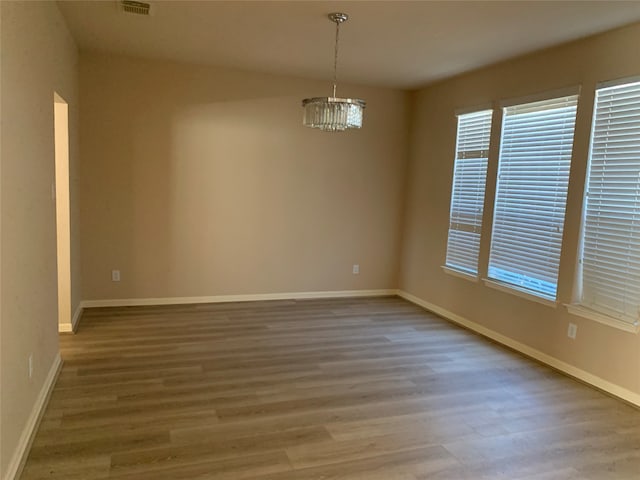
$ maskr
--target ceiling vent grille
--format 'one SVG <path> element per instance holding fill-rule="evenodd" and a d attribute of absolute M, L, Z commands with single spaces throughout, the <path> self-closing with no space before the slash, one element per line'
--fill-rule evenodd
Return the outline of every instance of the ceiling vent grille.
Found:
<path fill-rule="evenodd" d="M 121 0 L 120 4 L 123 12 L 132 14 L 149 16 L 151 12 L 151 4 L 149 3 L 132 0 Z"/>

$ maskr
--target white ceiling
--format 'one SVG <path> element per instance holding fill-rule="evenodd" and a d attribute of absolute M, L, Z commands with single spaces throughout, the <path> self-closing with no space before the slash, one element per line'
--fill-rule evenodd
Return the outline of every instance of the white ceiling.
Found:
<path fill-rule="evenodd" d="M 59 5 L 78 44 L 81 49 L 228 67 L 329 80 L 332 76 L 335 25 L 325 17 L 331 11 L 343 11 L 350 15 L 350 20 L 341 27 L 339 79 L 356 83 L 404 88 L 411 88 L 505 59 L 640 20 L 640 1 L 292 1 L 152 1 L 154 15 L 145 17 L 122 13 L 116 0 L 103 1 L 60 1 Z"/>

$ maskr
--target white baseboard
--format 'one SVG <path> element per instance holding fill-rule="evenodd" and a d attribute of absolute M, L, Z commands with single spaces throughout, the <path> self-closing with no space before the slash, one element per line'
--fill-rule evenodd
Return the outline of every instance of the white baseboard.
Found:
<path fill-rule="evenodd" d="M 397 295 L 434 313 L 452 322 L 467 328 L 539 361 L 610 394 L 634 405 L 640 407 L 640 394 L 634 392 L 615 384 L 533 348 L 494 331 L 447 310 L 399 289 Z"/>
<path fill-rule="evenodd" d="M 78 323 L 83 311 L 83 306 L 81 302 L 76 309 L 70 323 L 59 324 L 58 332 L 62 333 L 72 333 L 76 331 Z"/>
<path fill-rule="evenodd" d="M 81 308 L 104 307 L 143 306 L 188 304 L 209 303 L 240 302 L 253 301 L 306 299 L 335 298 L 366 297 L 396 295 L 399 292 L 395 289 L 379 289 L 375 290 L 354 290 L 332 291 L 298 292 L 258 294 L 225 295 L 207 296 L 181 297 L 147 298 L 111 299 L 99 300 L 86 300 L 81 302 Z"/>
<path fill-rule="evenodd" d="M 44 383 L 37 398 L 20 438 L 9 465 L 5 476 L 5 480 L 17 480 L 21 473 L 27 458 L 34 437 L 43 414 L 46 408 L 52 390 L 62 366 L 62 360 L 59 352 L 55 357 Z"/>

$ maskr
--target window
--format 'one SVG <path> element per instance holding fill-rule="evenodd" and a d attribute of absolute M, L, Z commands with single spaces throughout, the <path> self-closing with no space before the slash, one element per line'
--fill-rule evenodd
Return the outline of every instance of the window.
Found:
<path fill-rule="evenodd" d="M 579 304 L 588 308 L 631 324 L 638 323 L 640 304 L 640 82 L 601 88 L 596 91 L 595 110 L 592 131 L 583 225 L 579 283 L 580 289 Z"/>
<path fill-rule="evenodd" d="M 488 274 L 489 278 L 546 299 L 555 301 L 571 158 L 577 105 L 577 95 L 506 107 L 503 111 L 503 123 Z"/>
<path fill-rule="evenodd" d="M 492 113 L 491 109 L 458 116 L 456 154 L 454 169 L 446 261 L 446 267 L 476 276 L 478 269 L 478 260 L 484 200 L 488 153 L 489 148 Z"/>

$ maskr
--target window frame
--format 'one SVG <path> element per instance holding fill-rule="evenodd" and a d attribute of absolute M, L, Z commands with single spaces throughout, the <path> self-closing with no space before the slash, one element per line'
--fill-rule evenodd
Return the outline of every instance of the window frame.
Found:
<path fill-rule="evenodd" d="M 444 272 L 458 277 L 477 282 L 479 278 L 479 263 L 485 200 L 486 196 L 489 156 L 495 111 L 492 105 L 484 105 L 469 109 L 456 111 L 456 142 L 451 187 L 449 214 L 449 224 L 447 232 L 447 241 L 444 264 L 442 268 Z M 453 223 L 460 224 L 458 215 L 454 214 L 455 209 L 460 209 L 464 200 L 460 198 L 466 195 L 476 196 L 475 202 L 466 202 L 468 207 L 470 203 L 479 210 L 474 214 L 473 226 L 477 231 L 477 241 L 473 240 L 475 252 L 466 250 L 456 250 L 452 247 L 459 243 L 452 236 L 452 232 L 469 232 L 467 228 L 453 228 Z M 468 141 L 469 133 L 462 133 L 461 127 L 464 121 L 474 117 L 478 117 L 477 128 L 483 129 L 471 141 L 481 142 L 481 150 L 467 150 L 461 151 L 461 142 L 464 137 Z M 483 160 L 483 164 L 478 167 L 482 170 L 478 175 L 478 179 L 474 184 L 473 176 L 469 182 L 464 176 L 458 177 L 458 172 L 464 172 L 461 168 L 461 160 L 465 160 L 464 152 L 479 152 L 468 158 Z M 457 253 L 459 255 L 475 253 L 475 270 L 450 262 L 450 258 Z M 466 184 L 465 180 L 475 188 L 459 193 L 458 188 Z M 468 128 L 475 128 L 473 124 Z"/>
<path fill-rule="evenodd" d="M 587 236 L 589 205 L 589 194 L 591 182 L 594 151 L 594 144 L 596 140 L 596 131 L 598 120 L 598 93 L 603 90 L 619 87 L 631 86 L 635 84 L 640 88 L 640 77 L 627 77 L 627 78 L 604 82 L 597 84 L 594 93 L 593 105 L 586 171 L 584 182 L 581 222 L 579 232 L 578 251 L 575 278 L 573 303 L 566 305 L 569 313 L 611 326 L 627 332 L 636 333 L 640 330 L 640 312 L 635 319 L 625 316 L 624 312 L 615 312 L 602 308 L 594 308 L 594 303 L 586 303 L 584 297 L 584 268 L 585 240 Z M 640 154 L 636 161 L 640 168 Z M 607 175 L 603 172 L 599 177 L 603 179 Z M 636 207 L 640 207 L 640 201 L 637 201 Z M 607 161 L 604 159 L 598 159 L 602 163 Z M 640 92 L 637 98 L 640 102 Z M 637 188 L 640 190 L 640 180 Z M 619 265 L 613 265 L 616 269 Z M 597 235 L 597 231 L 592 234 Z"/>
<path fill-rule="evenodd" d="M 563 247 L 564 235 L 564 225 L 566 221 L 567 203 L 570 170 L 575 148 L 575 133 L 577 118 L 577 110 L 580 97 L 580 87 L 572 87 L 555 91 L 508 100 L 500 103 L 502 110 L 502 119 L 500 131 L 500 143 L 498 151 L 498 160 L 495 189 L 493 193 L 493 215 L 491 225 L 491 238 L 489 246 L 489 255 L 487 267 L 487 278 L 483 279 L 486 286 L 510 293 L 536 302 L 555 307 L 558 302 L 558 280 L 560 276 L 560 253 Z M 562 224 L 559 234 L 557 261 L 555 280 L 553 296 L 538 290 L 533 289 L 526 285 L 510 282 L 491 274 L 492 266 L 492 259 L 495 255 L 496 229 L 499 209 L 501 181 L 500 177 L 505 153 L 505 125 L 509 116 L 508 109 L 516 107 L 523 107 L 540 102 L 571 100 L 574 110 L 570 149 L 568 155 L 568 161 L 566 177 L 566 183 L 564 187 L 564 202 L 562 210 Z"/>

